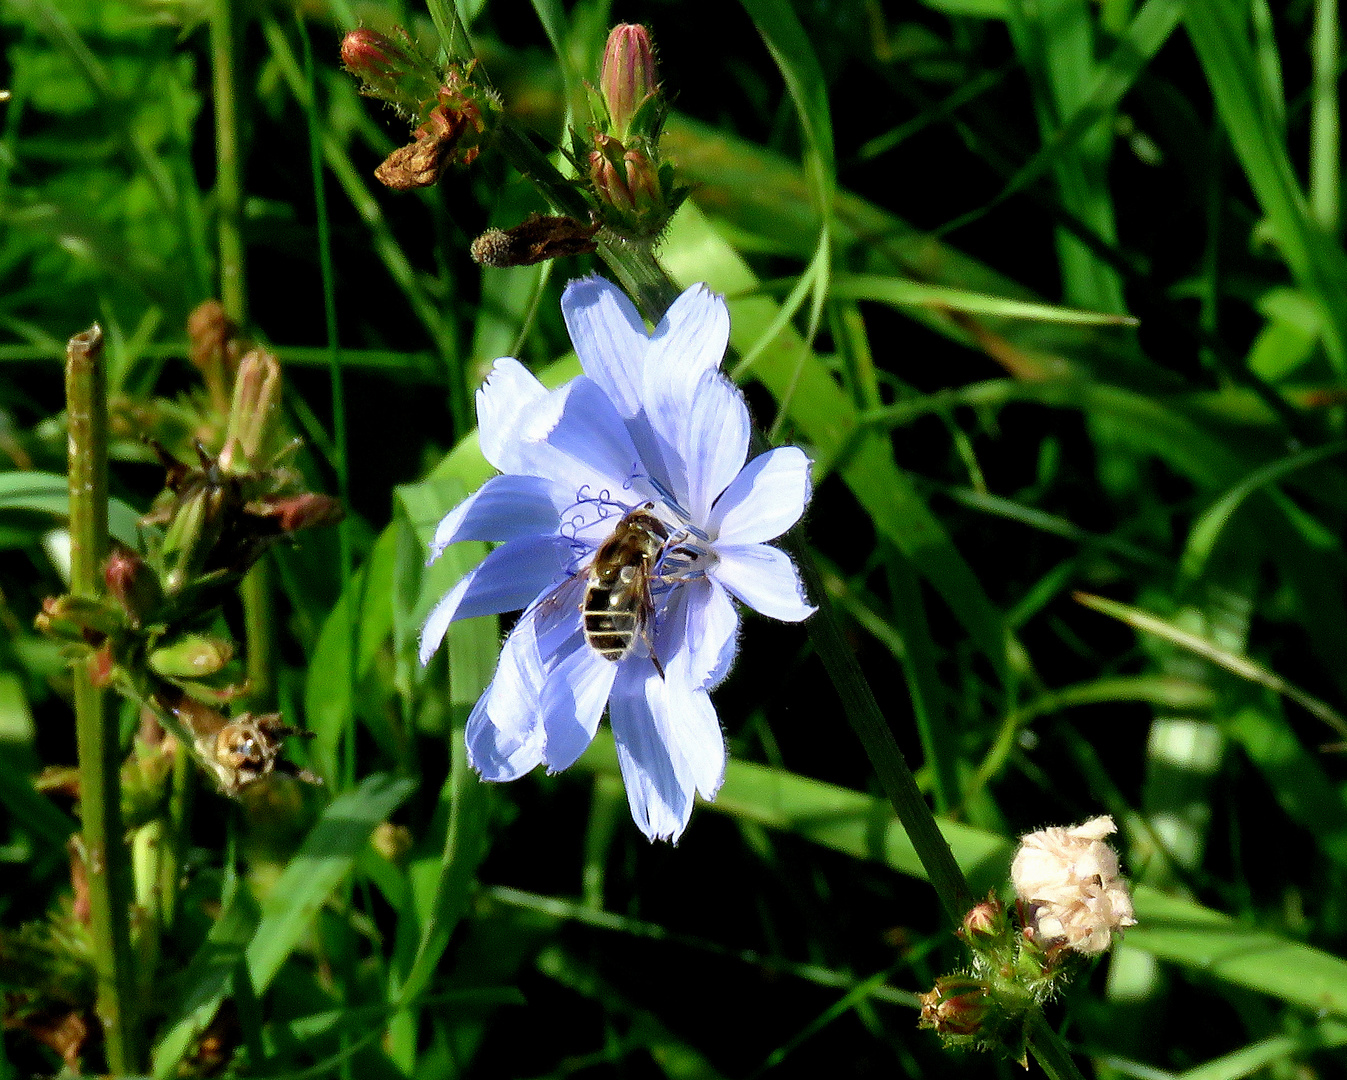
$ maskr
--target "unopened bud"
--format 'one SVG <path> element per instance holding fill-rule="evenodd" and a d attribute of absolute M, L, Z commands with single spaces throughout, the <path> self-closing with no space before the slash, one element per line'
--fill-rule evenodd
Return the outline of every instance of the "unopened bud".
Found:
<path fill-rule="evenodd" d="M 139 627 L 148 620 L 162 599 L 162 592 L 156 575 L 143 559 L 124 546 L 115 545 L 104 567 L 104 578 L 108 591 L 118 602 L 126 613 L 131 626 Z"/>
<path fill-rule="evenodd" d="M 281 395 L 281 368 L 275 356 L 262 350 L 251 350 L 240 362 L 235 380 L 225 444 L 218 461 L 219 467 L 226 473 L 245 473 L 259 467 L 267 439 L 271 432 Z"/>
<path fill-rule="evenodd" d="M 157 674 L 165 678 L 202 678 L 218 673 L 233 657 L 233 646 L 229 641 L 215 636 L 202 634 L 185 634 L 166 644 L 151 650 L 148 657 L 149 666 Z"/>
<path fill-rule="evenodd" d="M 645 100 L 658 89 L 653 45 L 646 27 L 636 24 L 621 24 L 611 30 L 605 47 L 600 76 L 600 88 L 611 125 L 610 132 L 620 140 L 625 139 L 631 129 L 632 120 Z"/>
<path fill-rule="evenodd" d="M 596 149 L 590 153 L 590 180 L 600 201 L 615 210 L 623 217 L 629 216 L 636 207 L 625 177 L 625 167 L 619 169 L 618 164 L 611 155 L 614 149 L 619 156 L 622 152 L 621 144 L 606 136 L 596 133 L 595 140 Z"/>
<path fill-rule="evenodd" d="M 238 326 L 228 317 L 220 300 L 208 299 L 197 306 L 188 317 L 189 360 L 202 373 L 213 408 L 222 415 L 228 406 L 227 375 L 236 358 Z"/>
<path fill-rule="evenodd" d="M 940 977 L 932 990 L 920 996 L 921 1007 L 919 1026 L 936 1030 L 941 1036 L 973 1036 L 980 1033 L 988 1016 L 990 1005 L 989 989 L 985 982 L 972 976 L 952 975 Z"/>
<path fill-rule="evenodd" d="M 423 103 L 434 98 L 440 80 L 435 68 L 420 52 L 404 29 L 395 28 L 392 37 L 361 27 L 346 34 L 341 45 L 341 59 L 347 71 L 362 81 L 361 92 L 394 105 L 407 116 L 417 116 Z"/>
<path fill-rule="evenodd" d="M 300 530 L 334 524 L 344 517 L 344 508 L 339 500 L 331 496 L 307 492 L 289 496 L 275 497 L 248 504 L 247 511 L 255 516 L 271 518 L 281 533 L 289 534 Z"/>
<path fill-rule="evenodd" d="M 1004 907 L 993 893 L 987 899 L 977 904 L 966 913 L 961 925 L 961 934 L 970 944 L 978 942 L 988 942 L 1004 937 L 1009 926 Z"/>

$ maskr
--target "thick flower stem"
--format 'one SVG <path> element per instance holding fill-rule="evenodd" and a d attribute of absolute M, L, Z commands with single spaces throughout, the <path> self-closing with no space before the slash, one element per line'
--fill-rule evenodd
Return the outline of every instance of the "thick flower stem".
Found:
<path fill-rule="evenodd" d="M 654 256 L 652 242 L 640 243 L 624 240 L 604 230 L 597 238 L 598 253 L 634 301 L 643 317 L 657 324 L 680 291 L 667 275 Z M 497 146 L 508 162 L 532 183 L 556 211 L 582 221 L 588 220 L 590 207 L 579 190 L 567 180 L 526 134 L 506 119 L 497 136 Z"/>
<path fill-rule="evenodd" d="M 848 719 L 860 741 L 951 922 L 957 925 L 974 904 L 966 880 L 930 810 L 850 647 L 844 639 L 830 599 L 809 551 L 802 543 L 786 541 L 785 545 L 799 566 L 809 597 L 819 608 L 808 624 L 814 645 L 840 697 Z"/>
<path fill-rule="evenodd" d="M 118 731 L 115 715 L 106 710 L 104 690 L 94 685 L 88 664 L 80 663 L 73 672 L 82 828 L 82 854 L 89 897 L 90 921 L 98 986 L 98 1013 L 104 1027 L 109 1068 L 116 1073 L 139 1072 L 142 1051 L 136 1005 L 134 968 L 129 929 L 129 869 L 121 816 Z M 96 598 L 108 544 L 107 444 L 107 393 L 101 329 L 97 325 L 70 340 L 67 352 L 66 385 L 69 432 L 68 437 L 72 596 Z"/>

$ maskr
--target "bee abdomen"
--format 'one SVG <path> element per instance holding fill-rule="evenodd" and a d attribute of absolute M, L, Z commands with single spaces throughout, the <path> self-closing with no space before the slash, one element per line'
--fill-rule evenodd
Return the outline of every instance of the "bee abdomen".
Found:
<path fill-rule="evenodd" d="M 588 645 L 606 659 L 616 662 L 626 656 L 634 643 L 638 628 L 638 616 L 636 611 L 624 608 L 610 608 L 611 597 L 601 590 L 595 590 L 586 596 L 582 614 L 584 635 Z"/>

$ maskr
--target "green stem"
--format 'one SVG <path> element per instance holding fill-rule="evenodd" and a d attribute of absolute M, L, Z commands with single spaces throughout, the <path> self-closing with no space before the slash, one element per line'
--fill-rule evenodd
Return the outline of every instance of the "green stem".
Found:
<path fill-rule="evenodd" d="M 344 506 L 350 507 L 347 431 L 342 368 L 339 350 L 334 271 L 326 199 L 321 132 L 318 115 L 315 73 L 310 39 L 302 15 L 297 20 L 302 43 L 304 72 L 307 94 L 307 113 L 312 181 L 315 201 L 320 269 L 323 291 L 333 419 L 334 464 L 337 476 L 338 494 Z M 347 788 L 355 784 L 355 711 L 358 653 L 356 630 L 356 604 L 342 605 L 346 618 L 345 635 L 349 656 L 347 667 L 349 678 L 348 692 L 352 707 L 347 711 L 343 741 L 343 782 Z M 344 583 L 355 580 L 349 516 L 338 525 L 340 580 Z"/>
<path fill-rule="evenodd" d="M 656 324 L 680 291 L 657 262 L 651 244 L 626 241 L 605 231 L 598 236 L 599 255 L 633 299 L 644 317 Z M 582 221 L 590 217 L 590 206 L 575 184 L 570 183 L 524 132 L 507 119 L 502 124 L 496 138 L 496 145 L 509 164 L 529 180 L 556 211 Z"/>
<path fill-rule="evenodd" d="M 848 719 L 860 741 L 951 922 L 957 925 L 973 903 L 967 882 L 926 801 L 859 666 L 853 649 L 845 640 L 830 599 L 809 550 L 797 541 L 786 544 L 800 569 L 810 598 L 819 608 L 809 622 L 810 637 L 840 697 Z"/>
<path fill-rule="evenodd" d="M 245 260 L 242 236 L 242 191 L 239 130 L 235 69 L 235 33 L 233 0 L 214 0 L 211 11 L 210 32 L 216 131 L 217 175 L 215 192 L 218 218 L 221 301 L 229 317 L 242 326 L 246 318 Z"/>
<path fill-rule="evenodd" d="M 129 925 L 129 867 L 121 820 L 120 761 L 116 716 L 106 709 L 104 691 L 93 684 L 89 664 L 77 664 L 73 673 L 81 799 L 82 852 L 89 899 L 91 929 L 98 986 L 98 1013 L 104 1026 L 109 1067 L 116 1073 L 138 1072 L 142 1056 Z M 96 325 L 69 340 L 66 374 L 68 425 L 71 559 L 71 595 L 93 599 L 101 593 L 101 575 L 108 544 L 107 448 L 108 432 L 106 372 L 102 357 L 102 330 Z"/>
<path fill-rule="evenodd" d="M 1085 1080 L 1056 1031 L 1048 1024 L 1041 1011 L 1035 1008 L 1027 1024 L 1029 1047 L 1039 1065 L 1050 1080 Z"/>
<path fill-rule="evenodd" d="M 219 276 L 221 301 L 228 316 L 241 326 L 247 322 L 245 255 L 242 233 L 243 186 L 241 172 L 238 101 L 235 59 L 237 46 L 234 0 L 213 0 L 210 33 L 215 103 L 217 169 L 216 190 L 219 239 Z M 246 673 L 250 701 L 255 708 L 266 709 L 273 696 L 271 668 L 274 635 L 270 617 L 270 581 L 265 559 L 250 571 L 240 586 L 246 630 Z"/>

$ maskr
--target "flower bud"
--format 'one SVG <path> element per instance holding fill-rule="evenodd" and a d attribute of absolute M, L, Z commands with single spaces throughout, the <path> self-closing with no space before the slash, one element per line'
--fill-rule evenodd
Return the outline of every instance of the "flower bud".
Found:
<path fill-rule="evenodd" d="M 269 519 L 281 533 L 288 534 L 305 529 L 339 523 L 344 516 L 344 508 L 337 498 L 324 494 L 306 492 L 293 495 L 272 497 L 249 504 L 245 508 L 250 515 Z"/>
<path fill-rule="evenodd" d="M 1004 937 L 1009 926 L 1004 905 L 995 897 L 994 893 L 989 893 L 988 898 L 971 908 L 965 915 L 962 921 L 960 933 L 970 944 L 985 942 L 991 942 Z"/>
<path fill-rule="evenodd" d="M 228 405 L 226 376 L 237 357 L 237 326 L 227 315 L 220 301 L 208 298 L 197 306 L 188 317 L 189 360 L 202 374 L 214 409 L 220 414 L 224 413 Z"/>
<path fill-rule="evenodd" d="M 942 1036 L 975 1036 L 980 1033 L 988 1016 L 991 1002 L 989 988 L 984 981 L 968 975 L 949 975 L 938 978 L 933 989 L 920 997 L 921 1008 L 919 1026 L 933 1029 Z"/>
<path fill-rule="evenodd" d="M 200 634 L 185 634 L 150 651 L 148 661 L 151 670 L 162 677 L 172 679 L 202 678 L 218 673 L 232 659 L 234 650 L 232 644 L 228 640 L 210 635 Z"/>
<path fill-rule="evenodd" d="M 625 162 L 620 165 L 623 149 L 620 143 L 610 137 L 595 133 L 595 150 L 590 153 L 590 180 L 600 201 L 615 210 L 623 217 L 630 217 L 635 209 L 635 203 L 626 181 Z"/>
<path fill-rule="evenodd" d="M 104 580 L 109 593 L 118 601 L 133 627 L 138 627 L 147 622 L 162 600 L 162 592 L 155 572 L 137 555 L 122 545 L 115 545 L 104 567 Z"/>
<path fill-rule="evenodd" d="M 281 395 L 281 368 L 275 356 L 262 350 L 251 350 L 240 362 L 233 389 L 233 397 L 224 447 L 218 459 L 219 466 L 225 473 L 245 473 L 259 467 L 266 441 L 271 431 Z"/>
<path fill-rule="evenodd" d="M 392 104 L 407 116 L 417 116 L 423 103 L 434 98 L 439 81 L 435 68 L 419 51 L 405 30 L 395 27 L 393 38 L 365 28 L 350 31 L 341 43 L 341 59 L 346 70 L 360 80 L 362 93 Z"/>
<path fill-rule="evenodd" d="M 645 27 L 637 24 L 621 24 L 612 29 L 606 43 L 600 74 L 600 89 L 611 126 L 609 131 L 620 140 L 626 139 L 638 110 L 648 97 L 658 90 L 653 44 Z"/>
<path fill-rule="evenodd" d="M 1103 839 L 1117 830 L 1112 818 L 1103 815 L 1071 828 L 1053 827 L 1023 836 L 1011 867 L 1012 884 L 1027 913 L 1026 935 L 1031 931 L 1035 940 L 1046 947 L 1058 943 L 1083 954 L 1097 954 L 1109 949 L 1114 931 L 1136 924 L 1128 887 L 1121 877 L 1117 855 Z"/>

